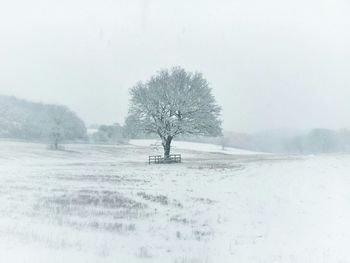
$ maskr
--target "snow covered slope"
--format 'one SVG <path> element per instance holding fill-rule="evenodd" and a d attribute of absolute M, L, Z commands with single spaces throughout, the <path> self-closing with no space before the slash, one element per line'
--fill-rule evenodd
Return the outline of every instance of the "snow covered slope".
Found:
<path fill-rule="evenodd" d="M 188 150 L 192 150 L 211 153 L 218 153 L 234 155 L 250 155 L 265 154 L 263 153 L 256 152 L 228 147 L 227 147 L 223 150 L 221 146 L 219 145 L 192 142 L 182 141 L 173 141 L 172 144 L 172 150 L 183 149 Z M 129 140 L 131 145 L 155 148 L 157 145 L 160 149 L 161 147 L 161 141 L 157 140 L 154 140 L 141 139 L 137 140 Z"/>
<path fill-rule="evenodd" d="M 136 263 L 140 262 L 165 263 L 257 263 L 290 263 L 301 262 L 330 263 L 349 262 L 350 254 L 348 247 L 350 240 L 350 155 L 330 155 L 299 158 L 267 155 L 237 155 L 221 154 L 199 151 L 192 155 L 192 150 L 180 150 L 185 155 L 191 156 L 183 164 L 147 165 L 146 158 L 152 150 L 148 147 L 124 146 L 66 145 L 66 151 L 50 151 L 43 145 L 0 141 L 0 262 L 13 263 Z"/>

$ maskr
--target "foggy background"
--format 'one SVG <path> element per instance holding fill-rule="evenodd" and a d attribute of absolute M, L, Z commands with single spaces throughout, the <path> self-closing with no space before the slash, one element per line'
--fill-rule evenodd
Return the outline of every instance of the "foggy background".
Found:
<path fill-rule="evenodd" d="M 11 95 L 39 102 L 65 104 L 73 110 L 88 123 L 123 123 L 128 108 L 129 90 L 136 82 L 146 80 L 159 69 L 179 65 L 190 71 L 201 71 L 210 82 L 217 100 L 223 108 L 224 129 L 239 132 L 255 132 L 261 130 L 283 128 L 303 130 L 319 127 L 334 129 L 350 127 L 350 95 L 349 82 L 350 58 L 350 2 L 345 0 L 311 1 L 244 0 L 226 1 L 164 1 L 140 0 L 136 1 L 48 0 L 14 0 L 0 2 L 0 95 Z"/>

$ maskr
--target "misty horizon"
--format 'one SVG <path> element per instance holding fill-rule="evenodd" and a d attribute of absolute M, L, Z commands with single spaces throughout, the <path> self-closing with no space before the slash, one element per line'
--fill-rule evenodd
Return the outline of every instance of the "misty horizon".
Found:
<path fill-rule="evenodd" d="M 257 1 L 201 1 L 198 9 L 198 1 L 189 2 L 172 2 L 136 1 L 131 4 L 126 1 L 111 2 L 81 1 L 24 1 L 18 0 L 1 4 L 0 15 L 2 38 L 0 56 L 0 94 L 9 95 L 38 102 L 66 105 L 78 114 L 87 124 L 122 123 L 127 114 L 129 101 L 129 89 L 139 81 L 146 81 L 160 69 L 179 65 L 189 71 L 199 71 L 208 80 L 218 103 L 223 109 L 223 126 L 225 130 L 249 133 L 272 129 L 308 130 L 319 127 L 333 129 L 350 128 L 349 80 L 346 73 L 350 70 L 349 53 L 350 34 L 348 30 L 350 5 L 345 1 L 320 2 L 316 1 L 295 1 L 283 4 L 273 0 L 261 2 Z"/>
<path fill-rule="evenodd" d="M 346 130 L 350 130 L 349 128 L 345 127 L 338 128 L 318 127 L 312 127 L 303 129 L 299 128 L 280 127 L 278 128 L 264 129 L 252 131 L 247 131 L 233 130 L 223 129 L 223 133 L 247 134 L 254 135 L 260 135 L 266 133 L 270 135 L 293 137 L 297 136 L 304 135 L 313 130 L 323 129 L 330 130 L 339 131 Z M 38 100 L 36 101 L 13 95 L 4 94 L 0 94 L 0 96 L 18 99 L 18 100 L 32 103 L 36 104 L 49 105 L 54 105 L 66 107 L 70 110 L 72 110 L 70 107 L 63 103 L 55 102 L 47 102 Z M 97 128 L 102 125 L 115 125 L 113 124 L 123 125 L 125 124 L 124 119 L 120 122 L 104 122 L 106 123 L 98 122 L 86 122 L 86 120 L 82 118 L 86 125 L 87 129 L 93 128 Z M 81 117 L 79 113 L 73 110 L 73 112 L 79 117 Z"/>

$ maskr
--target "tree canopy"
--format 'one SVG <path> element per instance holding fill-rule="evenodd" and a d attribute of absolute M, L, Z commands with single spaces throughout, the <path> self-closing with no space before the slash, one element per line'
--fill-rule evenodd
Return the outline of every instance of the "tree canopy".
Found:
<path fill-rule="evenodd" d="M 170 144 L 173 138 L 181 134 L 185 134 L 211 136 L 217 136 L 221 134 L 221 122 L 220 117 L 221 109 L 217 104 L 207 81 L 200 73 L 187 72 L 178 66 L 169 70 L 161 70 L 148 81 L 144 83 L 140 82 L 131 89 L 131 107 L 130 105 L 128 120 L 133 119 L 133 128 L 146 133 L 154 133 L 161 137 L 166 157 L 170 151 Z"/>
<path fill-rule="evenodd" d="M 64 106 L 29 102 L 29 101 L 18 99 L 14 97 L 0 96 L 0 137 L 22 139 L 40 141 L 52 141 L 53 137 L 60 141 L 64 140 L 69 141 L 78 141 L 86 139 L 86 128 L 84 122 L 73 112 Z"/>

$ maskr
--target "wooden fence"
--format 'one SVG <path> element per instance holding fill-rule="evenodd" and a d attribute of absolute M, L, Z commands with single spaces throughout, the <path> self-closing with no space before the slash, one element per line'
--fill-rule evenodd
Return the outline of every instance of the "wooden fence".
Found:
<path fill-rule="evenodd" d="M 170 154 L 168 158 L 164 158 L 163 156 L 159 155 L 153 156 L 149 156 L 149 164 L 153 163 L 157 164 L 166 163 L 181 163 L 182 159 L 180 154 L 172 154 L 171 156 Z"/>

